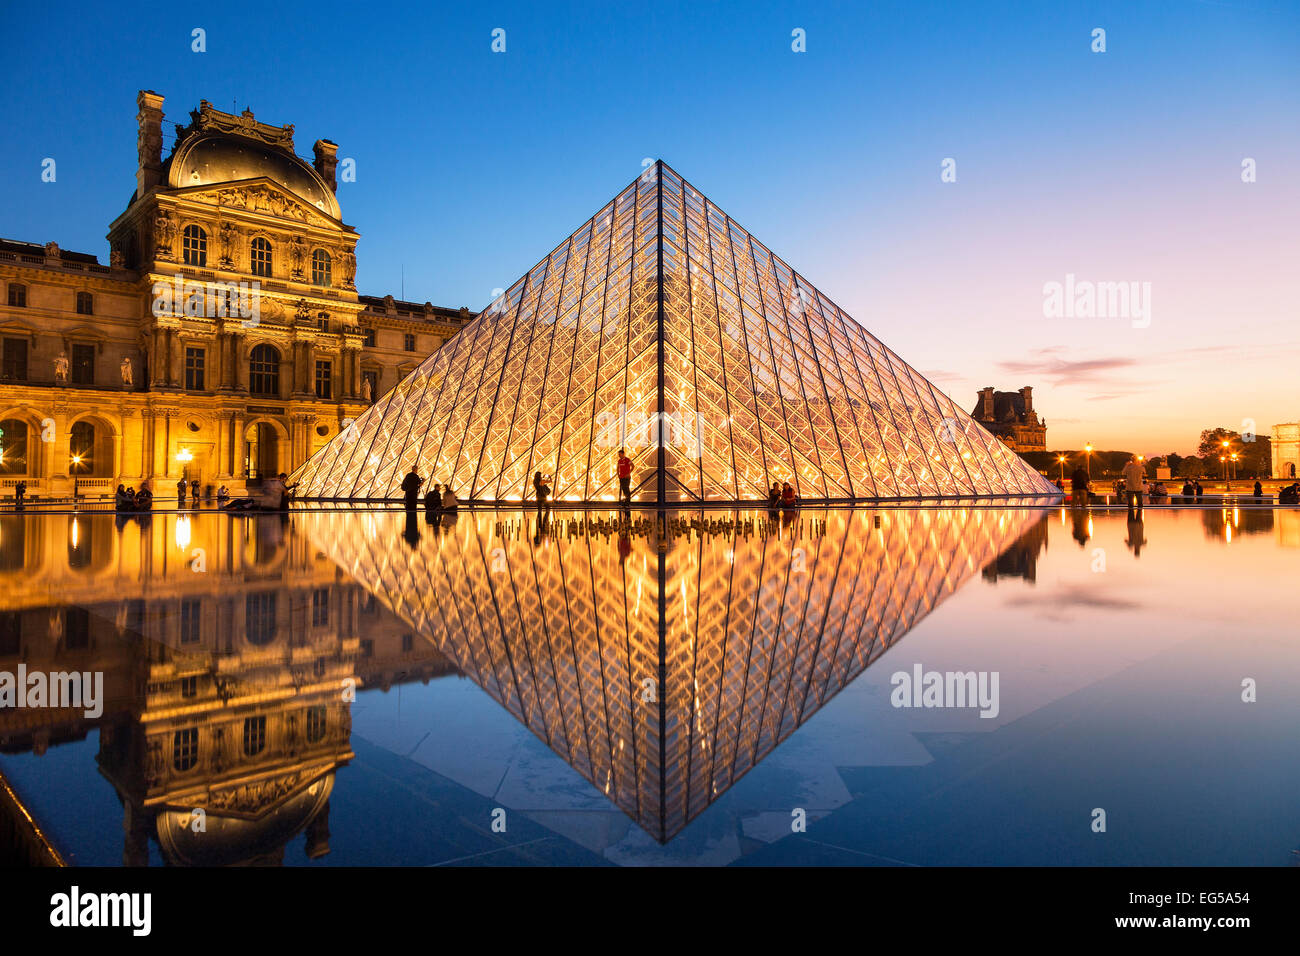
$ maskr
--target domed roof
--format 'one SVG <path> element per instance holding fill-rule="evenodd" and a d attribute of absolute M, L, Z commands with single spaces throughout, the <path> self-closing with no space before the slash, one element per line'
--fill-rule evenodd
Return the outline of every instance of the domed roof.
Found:
<path fill-rule="evenodd" d="M 316 171 L 296 155 L 245 137 L 220 133 L 211 133 L 191 137 L 180 145 L 169 161 L 168 183 L 173 188 L 229 183 L 265 176 L 274 181 L 336 220 L 341 219 L 341 212 L 335 195 Z"/>

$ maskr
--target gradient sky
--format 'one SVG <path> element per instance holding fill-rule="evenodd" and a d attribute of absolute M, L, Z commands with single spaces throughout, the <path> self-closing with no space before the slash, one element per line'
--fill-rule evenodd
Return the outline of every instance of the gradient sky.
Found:
<path fill-rule="evenodd" d="M 663 159 L 968 410 L 982 385 L 1010 390 L 1030 383 L 1053 449 L 1092 443 L 1153 454 L 1194 449 L 1201 428 L 1255 421 L 1260 432 L 1300 417 L 1300 304 L 1300 2 L 1277 0 L 1080 3 L 695 3 L 643 4 L 498 3 L 446 5 L 228 3 L 193 15 L 174 4 L 0 5 L 0 47 L 7 67 L 0 158 L 0 235 L 107 256 L 106 227 L 123 209 L 136 184 L 135 92 L 146 87 L 165 95 L 166 144 L 201 98 L 274 124 L 293 123 L 301 156 L 322 136 L 357 161 L 357 181 L 338 188 L 345 220 L 359 230 L 358 289 L 479 310 L 638 174 L 645 156 Z M 1150 282 L 1152 320 L 1044 318 L 1042 287 L 1071 273 L 1080 280 Z M 40 182 L 42 158 L 58 160 L 58 182 Z M 191 52 L 192 28 L 207 30 L 207 53 Z M 489 51 L 494 27 L 506 29 L 507 53 Z M 1242 158 L 1256 159 L 1258 182 L 1241 182 Z M 957 182 L 939 181 L 943 158 L 957 160 Z M 1107 52 L 1090 51 L 1094 27 L 1106 29 Z M 806 30 L 807 53 L 791 52 L 793 28 Z"/>

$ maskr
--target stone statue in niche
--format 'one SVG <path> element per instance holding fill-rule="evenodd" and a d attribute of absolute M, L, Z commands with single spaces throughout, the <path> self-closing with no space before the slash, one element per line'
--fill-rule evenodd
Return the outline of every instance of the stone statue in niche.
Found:
<path fill-rule="evenodd" d="M 133 387 L 133 369 L 130 357 L 124 357 L 120 366 L 122 382 L 123 386 L 128 387 Z"/>
<path fill-rule="evenodd" d="M 349 249 L 344 249 L 337 254 L 343 274 L 343 283 L 345 288 L 350 289 L 355 289 L 356 259 L 355 253 Z"/>
<path fill-rule="evenodd" d="M 369 377 L 363 376 L 361 387 L 361 398 L 363 402 L 370 403 L 372 400 L 372 391 Z"/>
<path fill-rule="evenodd" d="M 223 266 L 233 266 L 233 250 L 239 238 L 239 231 L 231 222 L 225 222 L 221 227 L 219 234 L 221 249 L 221 256 L 220 261 Z"/>
<path fill-rule="evenodd" d="M 176 225 L 174 220 L 167 212 L 160 212 L 156 218 L 154 225 L 156 252 L 158 256 L 168 259 L 172 258 L 172 248 L 176 231 Z"/>
<path fill-rule="evenodd" d="M 54 360 L 54 370 L 56 383 L 61 384 L 67 384 L 69 376 L 70 364 L 65 351 L 61 350 L 59 354 Z"/>
<path fill-rule="evenodd" d="M 303 273 L 303 266 L 306 244 L 301 236 L 295 236 L 291 242 L 289 250 L 292 268 L 292 275 L 295 277 L 302 277 Z"/>

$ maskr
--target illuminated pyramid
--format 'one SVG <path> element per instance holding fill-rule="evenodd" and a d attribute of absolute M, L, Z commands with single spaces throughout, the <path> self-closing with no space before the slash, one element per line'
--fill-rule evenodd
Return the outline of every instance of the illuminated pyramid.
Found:
<path fill-rule="evenodd" d="M 548 476 L 556 500 L 615 500 L 617 451 L 623 446 L 634 463 L 633 494 L 641 502 L 748 501 L 764 498 L 773 482 L 790 482 L 802 498 L 827 500 L 1059 494 L 1055 487 L 663 163 L 657 162 L 293 474 L 301 498 L 400 499 L 399 483 L 412 466 L 431 482 L 450 484 L 461 500 L 514 501 L 531 499 L 534 472 Z"/>

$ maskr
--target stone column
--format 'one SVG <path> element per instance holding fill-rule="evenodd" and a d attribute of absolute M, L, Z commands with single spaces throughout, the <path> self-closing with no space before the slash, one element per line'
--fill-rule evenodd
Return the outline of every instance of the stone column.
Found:
<path fill-rule="evenodd" d="M 216 459 L 215 463 L 217 472 L 215 477 L 219 479 L 230 478 L 230 473 L 228 468 L 229 458 L 229 421 L 223 417 L 217 417 Z"/>
<path fill-rule="evenodd" d="M 244 416 L 237 412 L 232 415 L 233 443 L 234 457 L 231 470 L 232 476 L 241 479 L 246 478 L 243 465 L 246 449 L 244 430 Z"/>
<path fill-rule="evenodd" d="M 231 358 L 234 374 L 235 388 L 241 392 L 248 392 L 248 364 L 243 355 L 246 339 L 246 335 L 242 333 L 236 333 L 231 338 Z"/>
<path fill-rule="evenodd" d="M 152 476 L 156 479 L 167 478 L 170 416 L 170 410 L 156 409 L 153 419 L 152 437 L 153 459 Z M 155 486 L 153 494 L 158 495 L 160 490 Z"/>

